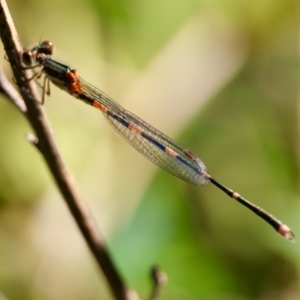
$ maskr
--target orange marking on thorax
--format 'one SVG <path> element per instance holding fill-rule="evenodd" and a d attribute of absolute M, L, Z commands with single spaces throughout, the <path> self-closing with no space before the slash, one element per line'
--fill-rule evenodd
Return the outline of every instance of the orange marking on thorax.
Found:
<path fill-rule="evenodd" d="M 74 69 L 69 72 L 68 71 L 67 78 L 67 85 L 69 90 L 71 94 L 78 94 L 82 93 L 82 88 L 80 80 L 76 70 Z"/>

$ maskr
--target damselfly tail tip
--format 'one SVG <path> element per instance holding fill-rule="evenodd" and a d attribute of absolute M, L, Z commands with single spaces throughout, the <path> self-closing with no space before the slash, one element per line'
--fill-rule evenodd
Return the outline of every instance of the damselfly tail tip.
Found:
<path fill-rule="evenodd" d="M 280 234 L 288 240 L 292 242 L 295 242 L 295 235 L 287 225 L 283 224 L 282 223 L 278 229 L 278 233 Z"/>

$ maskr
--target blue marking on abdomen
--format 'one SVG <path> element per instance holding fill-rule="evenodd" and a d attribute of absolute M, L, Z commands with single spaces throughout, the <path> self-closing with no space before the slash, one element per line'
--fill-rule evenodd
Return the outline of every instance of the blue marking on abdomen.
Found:
<path fill-rule="evenodd" d="M 155 145 L 162 150 L 165 151 L 166 148 L 167 147 L 158 141 L 154 139 L 150 136 L 148 135 L 144 132 L 142 132 L 141 135 L 150 142 Z"/>
<path fill-rule="evenodd" d="M 163 151 L 166 152 L 166 150 L 167 146 L 156 140 L 146 133 L 142 131 L 140 134 L 143 137 L 151 143 L 156 146 Z M 175 158 L 181 162 L 185 165 L 189 167 L 195 172 L 199 174 L 199 169 L 188 161 L 188 160 L 183 157 L 177 153 L 176 152 L 177 155 L 173 158 Z M 107 111 L 107 114 L 120 123 L 128 129 L 131 123 L 127 121 L 110 111 Z"/>
<path fill-rule="evenodd" d="M 186 159 L 179 155 L 178 154 L 177 159 L 192 169 L 197 173 L 199 174 L 200 173 L 198 168 L 192 164 Z"/>
<path fill-rule="evenodd" d="M 130 123 L 112 112 L 108 110 L 107 113 L 107 115 L 111 116 L 114 119 L 120 123 L 127 128 L 129 127 Z"/>

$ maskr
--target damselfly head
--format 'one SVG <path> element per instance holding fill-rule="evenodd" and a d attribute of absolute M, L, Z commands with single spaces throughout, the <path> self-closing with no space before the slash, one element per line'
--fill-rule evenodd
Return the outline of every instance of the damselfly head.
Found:
<path fill-rule="evenodd" d="M 43 41 L 41 44 L 34 48 L 37 48 L 37 52 L 39 53 L 43 53 L 43 54 L 51 56 L 53 54 L 54 50 L 54 44 L 50 41 Z"/>
<path fill-rule="evenodd" d="M 34 65 L 34 64 L 36 60 L 36 54 L 32 54 L 34 53 L 30 50 L 26 50 L 28 51 L 24 51 L 22 55 L 22 61 L 26 66 L 30 66 Z"/>
<path fill-rule="evenodd" d="M 54 50 L 54 46 L 52 42 L 48 41 L 44 41 L 30 50 L 23 51 L 22 58 L 23 63 L 27 66 L 32 66 L 38 63 L 39 59 L 40 58 L 46 56 L 50 56 L 53 54 Z"/>

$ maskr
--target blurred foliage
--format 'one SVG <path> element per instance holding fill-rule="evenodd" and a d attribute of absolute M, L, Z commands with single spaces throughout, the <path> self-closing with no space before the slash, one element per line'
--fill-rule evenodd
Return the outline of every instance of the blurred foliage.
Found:
<path fill-rule="evenodd" d="M 82 77 L 102 89 L 127 108 L 199 155 L 213 176 L 258 205 L 272 212 L 290 226 L 296 234 L 300 231 L 299 214 L 299 108 L 299 29 L 298 2 L 294 0 L 279 1 L 189 0 L 185 1 L 67 0 L 40 1 L 26 0 L 11 0 L 8 4 L 23 43 L 26 47 L 43 39 L 53 40 L 57 48 L 55 55 L 57 59 L 79 70 Z M 150 164 L 115 134 L 97 112 L 53 87 L 45 105 L 54 133 L 64 157 L 77 179 L 107 241 L 117 265 L 128 284 L 146 300 L 150 292 L 149 272 L 152 265 L 157 264 L 167 273 L 169 281 L 162 291 L 161 299 L 231 299 L 292 300 L 300 298 L 299 245 L 286 242 L 254 215 L 212 186 L 202 188 L 185 183 Z M 64 204 L 40 155 L 23 137 L 31 130 L 24 119 L 5 98 L 1 96 L 0 110 L 0 291 L 8 300 L 27 299 L 111 299 L 110 293 Z M 8 77 L 13 77 L 8 64 L 3 58 L 2 65 Z"/>

